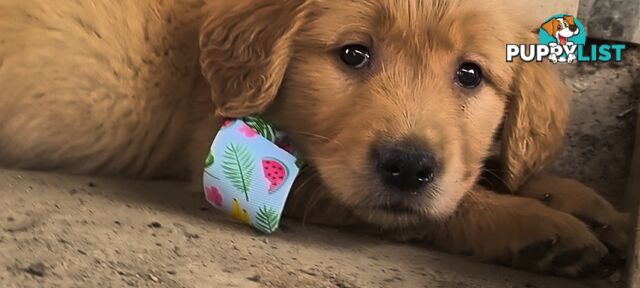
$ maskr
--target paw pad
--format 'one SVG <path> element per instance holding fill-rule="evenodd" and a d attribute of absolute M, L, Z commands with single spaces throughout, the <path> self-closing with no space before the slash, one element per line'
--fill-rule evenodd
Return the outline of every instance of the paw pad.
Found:
<path fill-rule="evenodd" d="M 606 230 L 610 229 L 611 226 L 607 224 L 602 223 L 592 218 L 584 216 L 578 215 L 576 215 L 576 219 L 577 218 L 581 221 L 587 225 L 592 229 L 595 230 L 599 229 Z"/>
<path fill-rule="evenodd" d="M 539 260 L 543 258 L 549 251 L 554 245 L 557 242 L 556 239 L 547 239 L 539 242 L 535 242 L 526 246 L 520 250 L 519 254 L 524 257 L 530 260 Z"/>
<path fill-rule="evenodd" d="M 554 258 L 552 262 L 553 266 L 560 267 L 565 267 L 570 266 L 581 260 L 587 249 L 588 248 L 582 248 L 578 249 L 570 250 L 568 251 L 558 255 Z"/>

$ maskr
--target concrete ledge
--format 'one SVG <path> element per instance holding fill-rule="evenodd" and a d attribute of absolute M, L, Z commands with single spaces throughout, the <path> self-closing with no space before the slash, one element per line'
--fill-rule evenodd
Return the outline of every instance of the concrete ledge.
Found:
<path fill-rule="evenodd" d="M 578 16 L 588 30 L 588 36 L 601 39 L 636 43 L 640 43 L 640 0 L 580 0 L 580 8 Z"/>
<path fill-rule="evenodd" d="M 295 221 L 286 221 L 284 230 L 270 237 L 258 235 L 249 228 L 208 208 L 200 191 L 188 191 L 181 183 L 147 182 L 50 175 L 38 173 L 0 170 L 0 287 L 220 287 L 484 287 L 547 288 L 552 287 L 575 288 L 610 287 L 602 280 L 576 281 L 538 275 L 469 261 L 463 258 L 333 230 L 302 226 Z"/>
<path fill-rule="evenodd" d="M 640 215 L 639 211 L 640 199 L 640 118 L 639 117 L 635 132 L 636 137 L 634 153 L 631 164 L 631 170 L 629 174 L 629 181 L 626 196 L 627 209 L 636 220 L 635 224 L 633 225 L 634 229 L 629 232 L 635 237 L 634 244 L 630 253 L 628 275 L 628 287 L 633 288 L 640 287 L 640 229 L 638 229 L 640 222 Z"/>
<path fill-rule="evenodd" d="M 627 42 L 640 44 L 640 0 L 544 0 L 534 1 L 518 0 L 514 2 L 529 8 L 530 15 L 534 21 L 533 26 L 537 26 L 542 21 L 554 14 L 563 13 L 577 16 L 588 30 L 588 36 L 592 38 L 607 40 Z"/>
<path fill-rule="evenodd" d="M 578 1 L 574 0 L 549 0 L 527 1 L 525 0 L 526 4 L 531 7 L 531 13 L 534 13 L 539 20 L 540 25 L 544 20 L 555 14 L 568 14 L 577 16 L 578 12 L 579 5 Z"/>

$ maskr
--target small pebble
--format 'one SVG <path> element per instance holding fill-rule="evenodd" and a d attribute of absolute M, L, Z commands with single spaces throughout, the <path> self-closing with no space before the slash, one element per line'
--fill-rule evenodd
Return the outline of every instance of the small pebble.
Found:
<path fill-rule="evenodd" d="M 618 283 L 622 281 L 622 276 L 620 271 L 616 271 L 618 272 L 613 273 L 608 279 L 609 282 L 614 283 Z"/>
<path fill-rule="evenodd" d="M 44 277 L 46 271 L 46 267 L 43 263 L 39 262 L 37 263 L 32 264 L 25 269 L 24 270 L 25 272 L 35 276 L 42 277 Z"/>

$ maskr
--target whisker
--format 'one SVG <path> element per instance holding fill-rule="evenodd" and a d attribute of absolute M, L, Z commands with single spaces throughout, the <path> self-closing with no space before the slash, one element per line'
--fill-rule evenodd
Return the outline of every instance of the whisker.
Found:
<path fill-rule="evenodd" d="M 494 216 L 495 214 L 492 208 L 485 204 L 485 203 L 481 197 L 481 196 L 476 193 L 472 192 L 468 195 L 475 201 L 470 202 L 471 205 L 483 210 L 490 217 L 486 217 L 486 219 L 494 219 L 495 217 Z M 490 221 L 486 221 L 484 222 L 480 222 L 484 224 L 493 226 L 494 223 Z"/>
<path fill-rule="evenodd" d="M 489 169 L 483 168 L 482 171 L 482 173 L 486 172 L 490 174 L 496 178 L 499 181 L 506 187 L 509 187 L 504 179 L 502 179 L 502 177 L 495 172 Z M 490 183 L 492 182 L 488 180 L 490 179 L 485 178 L 481 178 L 487 182 Z"/>
<path fill-rule="evenodd" d="M 323 157 L 310 156 L 308 157 L 303 157 L 304 159 L 311 160 L 329 161 L 337 161 L 341 160 L 334 157 Z"/>
<path fill-rule="evenodd" d="M 316 173 L 309 175 L 307 179 L 305 179 L 303 183 L 302 183 L 293 191 L 294 193 L 299 191 L 307 184 L 313 180 L 314 180 L 320 176 L 319 173 Z"/>
<path fill-rule="evenodd" d="M 305 224 L 308 216 L 308 213 L 310 213 L 316 205 L 320 202 L 321 198 L 320 194 L 315 192 L 318 192 L 322 187 L 323 186 L 318 186 L 311 194 L 311 200 L 306 202 L 302 219 L 303 226 Z"/>
<path fill-rule="evenodd" d="M 299 131 L 294 131 L 290 132 L 290 133 L 302 135 L 302 136 L 313 137 L 318 139 L 325 140 L 331 142 L 340 146 L 342 146 L 342 143 L 334 139 L 329 138 L 325 136 L 324 136 L 314 133 Z"/>

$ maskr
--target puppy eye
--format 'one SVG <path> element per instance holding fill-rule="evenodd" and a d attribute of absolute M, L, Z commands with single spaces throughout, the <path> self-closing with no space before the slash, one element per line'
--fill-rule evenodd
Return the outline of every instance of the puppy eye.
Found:
<path fill-rule="evenodd" d="M 347 45 L 340 49 L 340 59 L 347 65 L 355 69 L 360 69 L 364 67 L 369 63 L 371 57 L 368 47 L 361 45 L 354 44 L 350 45 Z"/>
<path fill-rule="evenodd" d="M 482 72 L 479 66 L 474 63 L 467 62 L 460 65 L 456 72 L 456 80 L 457 84 L 464 88 L 468 89 L 472 89 L 477 87 L 481 83 L 482 79 Z"/>

